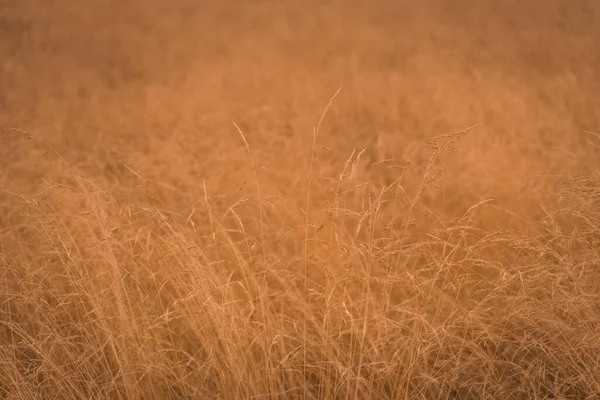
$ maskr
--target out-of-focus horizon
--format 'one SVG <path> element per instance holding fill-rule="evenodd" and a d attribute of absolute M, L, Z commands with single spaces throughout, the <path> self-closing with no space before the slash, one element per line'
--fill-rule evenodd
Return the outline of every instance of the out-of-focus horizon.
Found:
<path fill-rule="evenodd" d="M 482 124 L 466 147 L 470 149 L 461 163 L 473 176 L 469 185 L 477 185 L 481 195 L 493 190 L 488 176 L 497 176 L 496 181 L 524 181 L 539 173 L 553 173 L 565 168 L 564 151 L 583 151 L 586 136 L 582 131 L 597 128 L 600 54 L 598 42 L 600 8 L 596 2 L 524 1 L 343 2 L 178 2 L 47 1 L 5 2 L 2 14 L 2 125 L 33 130 L 64 145 L 64 152 L 72 151 L 75 158 L 88 156 L 115 141 L 142 150 L 155 142 L 184 147 L 201 152 L 207 145 L 216 151 L 201 158 L 215 158 L 231 152 L 232 143 L 239 144 L 230 122 L 235 120 L 255 142 L 272 168 L 284 162 L 295 165 L 305 157 L 314 124 L 331 95 L 342 85 L 342 91 L 328 123 L 323 128 L 323 144 L 336 150 L 336 163 L 326 159 L 323 163 L 339 169 L 352 150 L 366 148 L 375 158 L 405 158 L 418 141 Z M 226 156 L 213 166 L 221 171 L 232 165 Z M 174 153 L 163 157 L 182 159 L 186 155 Z M 181 166 L 171 173 L 182 173 Z"/>

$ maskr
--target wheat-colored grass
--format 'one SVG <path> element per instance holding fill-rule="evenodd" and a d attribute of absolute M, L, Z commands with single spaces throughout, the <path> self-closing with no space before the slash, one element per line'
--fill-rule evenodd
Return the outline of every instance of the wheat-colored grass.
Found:
<path fill-rule="evenodd" d="M 600 399 L 600 46 L 600 3 L 593 1 L 404 1 L 206 2 L 24 0 L 0 4 L 0 399 L 251 399 L 274 398 L 333 399 Z"/>

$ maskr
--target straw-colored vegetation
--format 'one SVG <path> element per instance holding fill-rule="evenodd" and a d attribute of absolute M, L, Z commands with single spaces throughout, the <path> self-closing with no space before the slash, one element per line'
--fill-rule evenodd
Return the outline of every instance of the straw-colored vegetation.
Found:
<path fill-rule="evenodd" d="M 592 0 L 390 1 L 226 1 L 11 0 L 0 2 L 0 399 L 285 399 L 474 399 L 598 399 L 600 393 L 600 138 L 600 2 Z"/>

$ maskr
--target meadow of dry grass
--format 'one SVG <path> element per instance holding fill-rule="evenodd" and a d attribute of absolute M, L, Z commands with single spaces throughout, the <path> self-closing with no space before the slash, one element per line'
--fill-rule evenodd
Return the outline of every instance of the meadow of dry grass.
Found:
<path fill-rule="evenodd" d="M 274 1 L 1 0 L 0 5 L 0 399 L 300 399 L 599 399 L 600 392 L 600 1 L 589 0 Z"/>

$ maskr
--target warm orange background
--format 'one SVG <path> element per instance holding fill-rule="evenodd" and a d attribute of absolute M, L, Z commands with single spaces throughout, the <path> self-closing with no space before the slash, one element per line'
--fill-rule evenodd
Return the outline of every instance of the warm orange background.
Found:
<path fill-rule="evenodd" d="M 252 396 L 328 398 L 544 398 L 600 396 L 598 281 L 598 196 L 600 104 L 600 2 L 564 0 L 301 1 L 13 0 L 0 2 L 0 237 L 2 348 L 0 395 L 57 398 L 248 398 Z M 341 85 L 313 144 L 313 131 L 326 107 Z M 465 136 L 449 135 L 473 127 Z"/>

